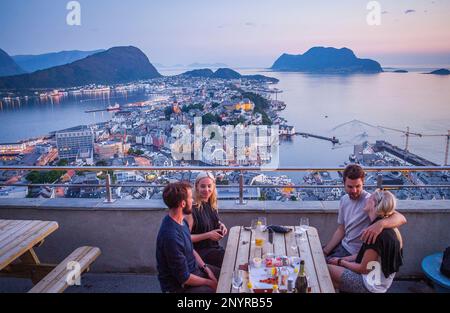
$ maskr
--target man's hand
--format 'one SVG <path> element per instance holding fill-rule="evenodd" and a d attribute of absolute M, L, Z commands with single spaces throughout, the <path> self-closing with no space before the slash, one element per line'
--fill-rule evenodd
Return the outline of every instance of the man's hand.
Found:
<path fill-rule="evenodd" d="M 228 231 L 226 227 L 223 223 L 220 223 L 220 229 L 222 233 L 223 236 L 226 236 Z"/>
<path fill-rule="evenodd" d="M 206 273 L 211 280 L 215 281 L 216 285 L 217 283 L 217 279 L 211 269 L 207 266 L 206 269 Z"/>
<path fill-rule="evenodd" d="M 329 252 L 324 248 L 323 247 L 323 252 L 325 257 L 327 257 L 328 256 L 330 252 Z"/>
<path fill-rule="evenodd" d="M 384 227 L 382 223 L 382 220 L 379 221 L 373 224 L 364 230 L 361 237 L 361 240 L 367 244 L 374 244 L 377 238 L 382 231 L 383 231 Z"/>
<path fill-rule="evenodd" d="M 217 284 L 218 286 L 217 280 L 208 279 L 208 281 L 207 286 L 211 287 L 215 292 L 217 289 Z"/>
<path fill-rule="evenodd" d="M 209 237 L 209 239 L 214 241 L 218 241 L 222 239 L 223 237 L 223 236 L 220 232 L 221 230 L 219 229 L 215 229 L 217 230 L 213 230 L 209 232 L 208 231 Z"/>

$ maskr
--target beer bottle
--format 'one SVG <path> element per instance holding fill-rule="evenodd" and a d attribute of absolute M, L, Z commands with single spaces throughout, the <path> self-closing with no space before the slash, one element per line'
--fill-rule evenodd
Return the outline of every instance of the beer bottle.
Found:
<path fill-rule="evenodd" d="M 295 284 L 295 292 L 298 293 L 307 293 L 308 285 L 308 284 L 305 271 L 305 263 L 303 259 L 300 263 L 300 270 L 297 277 Z"/>

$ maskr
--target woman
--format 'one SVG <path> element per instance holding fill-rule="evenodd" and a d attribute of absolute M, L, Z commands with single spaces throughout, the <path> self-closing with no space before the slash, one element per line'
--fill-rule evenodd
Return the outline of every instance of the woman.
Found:
<path fill-rule="evenodd" d="M 226 235 L 228 231 L 225 225 L 220 221 L 218 212 L 216 182 L 214 176 L 210 173 L 206 172 L 202 172 L 196 177 L 194 195 L 194 203 L 191 215 L 185 217 L 191 231 L 191 237 L 194 244 L 194 248 L 206 263 L 216 266 L 220 268 L 222 266 L 225 250 L 219 245 L 219 241 Z"/>
<path fill-rule="evenodd" d="M 342 258 L 333 258 L 329 260 L 328 268 L 335 288 L 342 292 L 377 293 L 384 293 L 389 289 L 399 268 L 403 264 L 402 257 L 402 238 L 397 228 L 392 229 L 384 229 L 377 238 L 375 244 L 363 244 L 358 254 Z M 369 216 L 373 224 L 379 220 L 390 216 L 394 213 L 396 206 L 396 200 L 393 194 L 388 191 L 376 190 L 368 199 L 364 210 Z"/>

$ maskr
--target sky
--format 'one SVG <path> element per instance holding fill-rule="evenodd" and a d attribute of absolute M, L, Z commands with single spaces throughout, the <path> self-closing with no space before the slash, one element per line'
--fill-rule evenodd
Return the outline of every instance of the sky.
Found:
<path fill-rule="evenodd" d="M 0 0 L 0 47 L 10 55 L 25 54 L 38 54 L 66 50 L 85 50 L 106 49 L 114 46 L 131 45 L 138 47 L 148 56 L 151 62 L 166 65 L 221 62 L 233 67 L 270 67 L 282 53 L 301 54 L 314 46 L 349 47 L 359 57 L 375 59 L 383 65 L 427 65 L 450 64 L 450 0 L 388 0 L 377 1 L 381 7 L 380 25 L 368 25 L 367 16 L 372 12 L 366 8 L 370 1 L 356 0 L 189 0 L 79 0 L 81 7 L 81 26 L 69 26 L 66 21 L 68 0 Z"/>

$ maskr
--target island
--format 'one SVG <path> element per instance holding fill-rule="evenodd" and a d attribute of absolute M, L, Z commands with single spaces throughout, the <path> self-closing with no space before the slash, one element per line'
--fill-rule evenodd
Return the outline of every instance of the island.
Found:
<path fill-rule="evenodd" d="M 444 68 L 440 69 L 427 73 L 424 74 L 442 75 L 450 75 L 450 71 L 447 69 L 442 69 Z"/>
<path fill-rule="evenodd" d="M 376 61 L 369 59 L 361 59 L 356 57 L 353 51 L 347 48 L 343 48 L 339 49 L 331 47 L 313 47 L 303 54 L 296 55 L 284 54 L 277 59 L 271 68 L 272 70 L 277 71 L 304 72 L 310 73 L 341 74 L 366 73 L 378 73 L 383 72 L 381 65 Z"/>
<path fill-rule="evenodd" d="M 207 68 L 203 69 L 198 69 L 185 72 L 179 75 L 182 76 L 187 77 L 208 78 L 212 78 L 228 80 L 235 79 L 242 79 L 272 83 L 277 83 L 280 81 L 277 79 L 272 77 L 268 77 L 263 75 L 241 75 L 240 73 L 229 68 L 218 68 L 215 72 L 210 69 Z"/>

